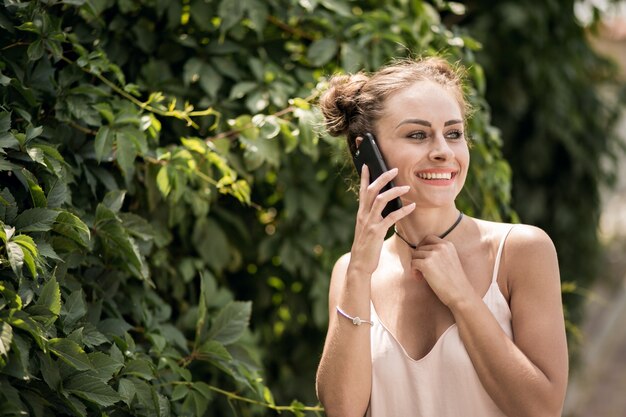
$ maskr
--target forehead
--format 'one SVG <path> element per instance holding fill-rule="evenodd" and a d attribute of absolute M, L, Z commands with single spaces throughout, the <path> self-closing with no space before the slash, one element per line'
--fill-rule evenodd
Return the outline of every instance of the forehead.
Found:
<path fill-rule="evenodd" d="M 391 122 L 395 121 L 399 121 L 406 118 L 417 118 L 430 121 L 434 123 L 440 120 L 444 121 L 454 119 L 463 119 L 460 104 L 449 89 L 431 81 L 419 81 L 390 95 L 387 99 L 384 106 L 384 119 L 390 119 Z"/>

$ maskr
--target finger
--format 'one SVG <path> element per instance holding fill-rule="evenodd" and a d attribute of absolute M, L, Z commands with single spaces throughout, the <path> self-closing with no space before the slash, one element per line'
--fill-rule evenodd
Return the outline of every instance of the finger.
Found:
<path fill-rule="evenodd" d="M 359 207 L 358 211 L 362 213 L 366 208 L 366 206 L 369 207 L 369 203 L 367 203 L 367 189 L 369 185 L 369 169 L 366 164 L 363 164 L 361 168 L 360 178 L 359 197 Z"/>
<path fill-rule="evenodd" d="M 373 205 L 372 203 L 371 213 L 377 215 L 381 215 L 382 212 L 387 203 L 398 197 L 399 197 L 405 194 L 410 190 L 410 186 L 398 186 L 377 195 L 374 200 Z"/>
<path fill-rule="evenodd" d="M 377 193 L 387 184 L 397 176 L 398 172 L 398 168 L 393 168 L 389 170 L 382 173 L 376 180 L 372 181 L 368 188 L 373 191 Z"/>
<path fill-rule="evenodd" d="M 369 170 L 367 165 L 363 164 L 361 168 L 360 179 L 360 185 L 359 194 L 361 199 L 364 199 L 367 189 L 369 185 Z"/>
<path fill-rule="evenodd" d="M 416 205 L 414 202 L 400 208 L 400 209 L 394 211 L 385 217 L 382 223 L 388 229 L 400 220 L 410 214 L 415 209 Z"/>

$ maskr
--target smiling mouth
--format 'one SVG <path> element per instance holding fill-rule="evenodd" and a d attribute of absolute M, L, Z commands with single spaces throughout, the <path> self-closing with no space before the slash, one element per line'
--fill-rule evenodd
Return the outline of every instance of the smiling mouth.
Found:
<path fill-rule="evenodd" d="M 417 177 L 422 179 L 429 180 L 449 180 L 456 176 L 456 173 L 450 172 L 440 172 L 436 173 L 432 172 L 424 172 L 420 173 L 416 173 Z"/>

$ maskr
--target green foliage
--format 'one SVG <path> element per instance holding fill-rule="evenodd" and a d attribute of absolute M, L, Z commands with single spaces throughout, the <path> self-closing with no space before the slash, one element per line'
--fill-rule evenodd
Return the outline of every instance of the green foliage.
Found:
<path fill-rule="evenodd" d="M 469 65 L 469 93 L 477 111 L 470 123 L 473 165 L 466 192 L 459 203 L 467 213 L 495 219 L 509 215 L 509 168 L 501 158 L 499 134 L 491 127 L 485 102 L 483 69 L 473 61 L 478 42 L 442 25 L 439 13 L 463 13 L 458 4 L 436 1 L 436 7 L 420 1 L 363 2 L 357 6 L 346 0 L 295 1 L 138 1 L 116 0 L 43 2 L 5 0 L 0 16 L 0 266 L 0 415 L 148 416 L 257 415 L 286 411 L 298 416 L 322 411 L 317 405 L 306 406 L 293 397 L 313 404 L 313 372 L 320 352 L 327 313 L 326 298 L 330 269 L 338 255 L 350 248 L 356 201 L 338 172 L 349 165 L 344 144 L 319 132 L 319 116 L 314 105 L 327 76 L 336 71 L 373 70 L 395 56 L 445 51 L 450 58 Z"/>
<path fill-rule="evenodd" d="M 540 5 L 529 1 L 501 1 L 496 4 L 478 1 L 469 15 L 472 33 L 484 42 L 484 48 L 476 57 L 484 65 L 489 83 L 487 98 L 493 109 L 494 123 L 500 128 L 505 139 L 503 150 L 513 169 L 513 206 L 523 220 L 544 228 L 552 237 L 558 250 L 565 297 L 567 317 L 576 324 L 582 312 L 580 291 L 570 291 L 576 288 L 587 288 L 598 274 L 600 249 L 597 233 L 600 212 L 599 187 L 613 179 L 618 141 L 615 129 L 621 103 L 601 95 L 600 87 L 604 86 L 620 94 L 614 67 L 592 51 L 585 32 L 574 16 L 574 1 L 547 1 Z"/>

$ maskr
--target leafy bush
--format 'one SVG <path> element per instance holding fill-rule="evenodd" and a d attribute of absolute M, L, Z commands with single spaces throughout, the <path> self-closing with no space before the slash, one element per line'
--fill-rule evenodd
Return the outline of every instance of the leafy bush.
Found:
<path fill-rule="evenodd" d="M 599 187 L 612 183 L 619 143 L 616 126 L 625 95 L 623 85 L 618 82 L 615 66 L 595 53 L 589 44 L 585 30 L 574 16 L 574 1 L 547 1 L 540 4 L 528 1 L 502 1 L 497 3 L 477 1 L 463 25 L 485 44 L 476 57 L 484 66 L 489 82 L 487 97 L 492 106 L 494 123 L 501 129 L 504 140 L 503 150 L 513 169 L 513 207 L 523 220 L 544 228 L 552 237 L 559 253 L 567 316 L 574 324 L 581 320 L 583 295 L 599 273 L 600 248 L 597 232 L 601 209 Z M 613 90 L 619 100 L 601 94 L 601 87 Z M 578 334 L 572 325 L 570 335 Z"/>
<path fill-rule="evenodd" d="M 396 1 L 351 3 L 346 0 L 298 1 L 209 1 L 69 0 L 58 2 L 5 0 L 0 16 L 0 239 L 0 415 L 148 416 L 225 414 L 262 415 L 266 410 L 321 413 L 319 406 L 305 406 L 293 397 L 314 405 L 312 374 L 323 342 L 329 270 L 337 256 L 349 248 L 356 200 L 337 173 L 348 165 L 344 145 L 318 131 L 319 119 L 314 103 L 325 77 L 336 71 L 376 68 L 389 59 L 414 51 L 426 53 L 445 51 L 451 59 L 469 64 L 469 92 L 477 111 L 469 126 L 473 137 L 472 172 L 460 204 L 467 213 L 494 219 L 509 215 L 510 170 L 501 157 L 499 133 L 490 126 L 481 67 L 473 61 L 477 42 L 441 25 L 439 13 L 462 13 L 457 4 Z"/>

